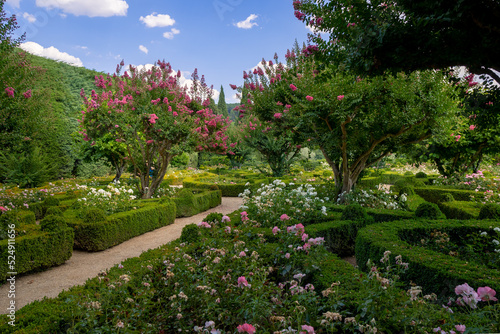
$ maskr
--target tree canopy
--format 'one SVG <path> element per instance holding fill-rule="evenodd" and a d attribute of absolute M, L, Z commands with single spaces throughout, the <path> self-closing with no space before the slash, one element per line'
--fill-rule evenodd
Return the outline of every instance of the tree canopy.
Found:
<path fill-rule="evenodd" d="M 492 70 L 500 71 L 500 2 L 496 0 L 445 0 L 441 1 L 427 0 L 371 0 L 349 0 L 337 1 L 295 0 L 293 4 L 297 18 L 318 31 L 312 39 L 317 45 L 310 45 L 306 52 L 315 52 L 318 58 L 328 62 L 333 60 L 344 63 L 352 70 L 379 74 L 388 69 L 396 71 L 411 71 L 425 69 L 438 69 L 456 66 L 466 66 L 474 74 L 488 74 L 500 83 L 500 75 Z M 327 39 L 323 39 L 325 32 L 330 34 Z"/>

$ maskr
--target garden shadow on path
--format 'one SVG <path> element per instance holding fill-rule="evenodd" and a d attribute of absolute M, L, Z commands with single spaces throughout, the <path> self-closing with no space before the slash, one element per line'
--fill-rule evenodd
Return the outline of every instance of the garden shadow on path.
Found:
<path fill-rule="evenodd" d="M 29 274 L 21 277 L 16 277 L 15 305 L 17 310 L 35 300 L 41 300 L 45 297 L 52 298 L 57 297 L 59 293 L 76 285 L 83 285 L 89 279 L 129 258 L 137 257 L 145 251 L 157 248 L 180 237 L 183 227 L 189 224 L 201 222 L 209 213 L 214 212 L 228 214 L 238 209 L 243 203 L 242 198 L 232 197 L 223 197 L 221 205 L 191 217 L 177 218 L 173 224 L 145 233 L 106 250 L 93 253 L 75 250 L 71 258 L 63 264 L 38 273 Z M 4 284 L 0 289 L 0 314 L 6 314 L 9 301 L 8 297 L 9 289 L 9 284 Z"/>

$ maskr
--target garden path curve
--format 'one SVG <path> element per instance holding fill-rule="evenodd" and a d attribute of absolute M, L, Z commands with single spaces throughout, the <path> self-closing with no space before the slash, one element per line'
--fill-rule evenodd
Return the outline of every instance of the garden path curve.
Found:
<path fill-rule="evenodd" d="M 40 300 L 45 297 L 52 298 L 57 297 L 60 292 L 76 285 L 83 285 L 90 278 L 97 276 L 99 272 L 110 268 L 128 258 L 136 257 L 147 250 L 157 248 L 180 237 L 183 227 L 192 223 L 199 223 L 208 213 L 215 212 L 228 214 L 238 209 L 243 203 L 242 198 L 228 197 L 223 197 L 221 205 L 191 217 L 177 218 L 173 224 L 157 229 L 136 237 L 104 251 L 92 253 L 74 250 L 71 258 L 63 264 L 38 273 L 30 274 L 16 278 L 16 296 L 15 301 L 17 310 L 35 300 Z M 8 297 L 9 287 L 7 283 L 0 287 L 0 314 L 6 314 L 9 301 Z"/>

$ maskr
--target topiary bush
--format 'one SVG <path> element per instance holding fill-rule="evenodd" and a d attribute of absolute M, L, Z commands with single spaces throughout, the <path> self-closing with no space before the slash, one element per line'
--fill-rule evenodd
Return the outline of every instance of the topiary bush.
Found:
<path fill-rule="evenodd" d="M 48 196 L 43 202 L 44 206 L 48 207 L 51 206 L 58 206 L 60 204 L 60 200 L 59 199 L 52 196 Z"/>
<path fill-rule="evenodd" d="M 218 223 L 222 222 L 222 220 L 223 214 L 214 212 L 207 215 L 205 219 L 203 221 L 207 222 L 211 222 Z"/>
<path fill-rule="evenodd" d="M 479 215 L 479 219 L 483 220 L 484 219 L 496 219 L 496 220 L 500 219 L 500 205 L 492 203 L 488 203 L 481 207 Z"/>
<path fill-rule="evenodd" d="M 405 186 L 400 189 L 399 194 L 400 196 L 404 194 L 408 195 L 406 196 L 411 196 L 415 195 L 415 192 L 413 187 L 409 186 Z"/>
<path fill-rule="evenodd" d="M 184 243 L 195 243 L 199 241 L 200 239 L 200 234 L 199 227 L 195 224 L 190 224 L 185 226 L 182 230 L 180 240 Z"/>
<path fill-rule="evenodd" d="M 415 178 L 427 178 L 427 174 L 423 172 L 419 172 L 415 174 Z"/>
<path fill-rule="evenodd" d="M 440 198 L 440 202 L 453 202 L 455 200 L 452 194 L 450 193 L 446 193 L 442 194 Z"/>
<path fill-rule="evenodd" d="M 57 215 L 48 215 L 40 221 L 40 226 L 42 231 L 51 232 L 55 232 L 67 227 L 67 223 L 65 218 L 61 216 Z"/>
<path fill-rule="evenodd" d="M 427 203 L 423 203 L 418 206 L 415 212 L 415 216 L 420 218 L 433 219 L 438 219 L 444 217 L 443 213 L 442 213 L 437 205 L 433 203 L 425 202 Z"/>
<path fill-rule="evenodd" d="M 106 216 L 105 212 L 101 209 L 97 208 L 89 208 L 83 212 L 83 219 L 84 223 L 94 223 L 101 222 L 106 220 Z"/>
<path fill-rule="evenodd" d="M 342 213 L 341 220 L 363 221 L 372 219 L 367 213 L 365 208 L 360 205 L 356 203 L 356 204 L 347 205 L 344 209 Z"/>
<path fill-rule="evenodd" d="M 61 209 L 57 206 L 51 206 L 47 208 L 46 212 L 46 216 L 52 215 L 63 216 L 63 213 Z"/>
<path fill-rule="evenodd" d="M 407 171 L 403 174 L 406 176 L 413 176 L 413 173 L 411 171 Z"/>

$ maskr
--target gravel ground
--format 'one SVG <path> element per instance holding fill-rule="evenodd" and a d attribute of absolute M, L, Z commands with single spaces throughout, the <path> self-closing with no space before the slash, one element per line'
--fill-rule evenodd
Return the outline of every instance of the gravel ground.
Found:
<path fill-rule="evenodd" d="M 15 304 L 17 310 L 35 300 L 41 300 L 45 297 L 51 298 L 57 297 L 59 293 L 73 286 L 84 284 L 87 280 L 96 276 L 100 272 L 110 268 L 128 258 L 136 257 L 147 250 L 156 248 L 180 237 L 182 229 L 185 225 L 200 222 L 208 213 L 215 212 L 227 214 L 237 210 L 243 202 L 241 198 L 223 197 L 221 205 L 209 210 L 191 217 L 181 218 L 176 219 L 174 224 L 143 234 L 104 251 L 92 253 L 74 250 L 71 258 L 62 265 L 54 267 L 42 272 L 17 277 L 15 283 Z M 0 287 L 0 314 L 7 314 L 9 284 L 5 284 Z"/>

